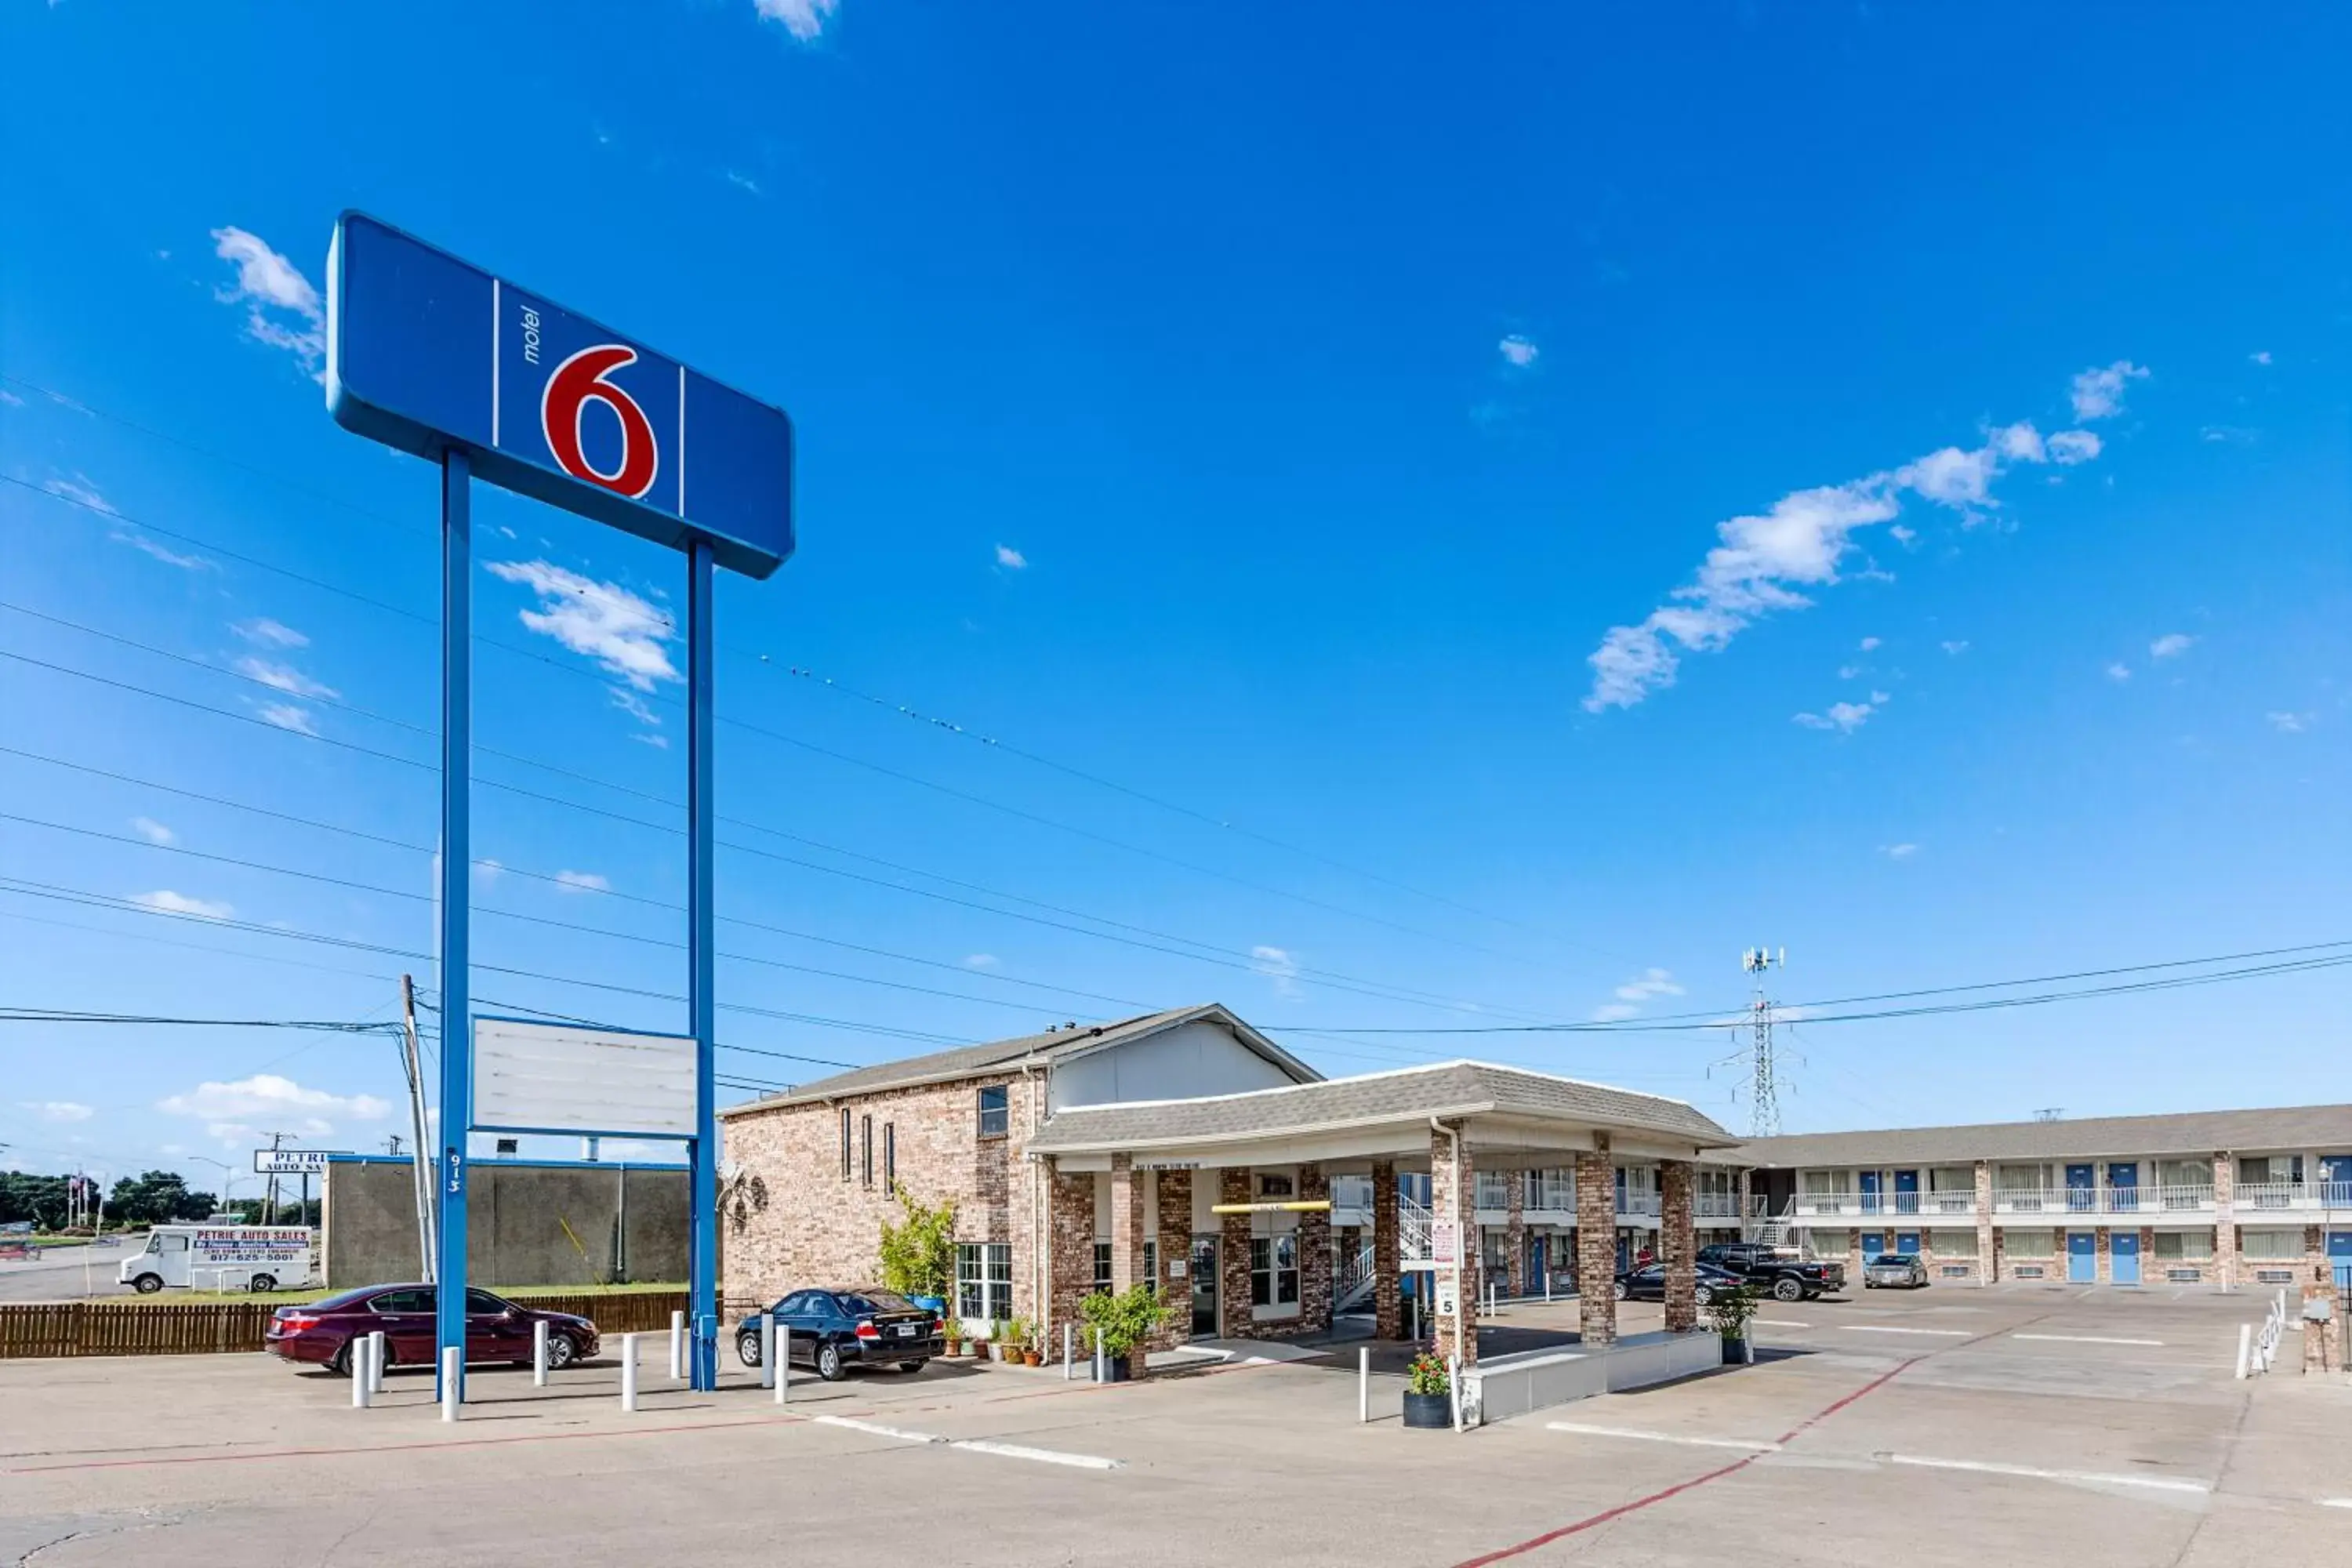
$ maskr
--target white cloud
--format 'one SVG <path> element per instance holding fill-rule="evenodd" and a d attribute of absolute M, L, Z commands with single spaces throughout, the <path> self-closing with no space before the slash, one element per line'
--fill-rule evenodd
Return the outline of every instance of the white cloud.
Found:
<path fill-rule="evenodd" d="M 644 731 L 631 732 L 628 738 L 636 742 L 646 744 L 652 748 L 666 751 L 669 749 L 669 742 L 666 736 Z"/>
<path fill-rule="evenodd" d="M 1609 1023 L 1622 1021 L 1636 1016 L 1640 1010 L 1637 1006 L 1626 1004 L 1613 1003 L 1595 1007 L 1590 1016 L 1591 1022 Z"/>
<path fill-rule="evenodd" d="M 2160 637 L 2150 644 L 2148 650 L 2150 657 L 2157 659 L 2164 659 L 2177 657 L 2186 651 L 2193 645 L 2195 638 L 2188 634 L 2173 633 Z"/>
<path fill-rule="evenodd" d="M 995 560 L 1000 566 L 1013 570 L 1024 570 L 1028 563 L 1023 552 L 1013 547 L 999 542 L 995 548 Z"/>
<path fill-rule="evenodd" d="M 169 889 L 130 894 L 130 901 L 144 908 L 164 913 L 193 916 L 211 920 L 228 920 L 235 914 L 233 906 L 224 901 L 208 900 L 192 897 Z"/>
<path fill-rule="evenodd" d="M 263 646 L 284 648 L 296 648 L 309 646 L 310 639 L 307 635 L 268 617 L 257 617 L 251 620 L 234 624 L 231 628 L 236 635 L 246 640 Z"/>
<path fill-rule="evenodd" d="M 144 816 L 140 816 L 131 819 L 130 826 L 138 833 L 152 843 L 160 845 L 169 845 L 174 842 L 175 835 L 168 826 Z"/>
<path fill-rule="evenodd" d="M 493 858 L 482 858 L 476 860 L 471 868 L 473 879 L 479 886 L 487 887 L 496 884 L 506 869 L 501 862 Z"/>
<path fill-rule="evenodd" d="M 2105 668 L 2105 674 L 2113 680 L 2118 682 L 2129 681 L 2133 673 L 2128 666 L 2118 661 L 2110 663 Z"/>
<path fill-rule="evenodd" d="M 996 955 L 985 952 L 977 952 L 966 956 L 962 961 L 964 966 L 976 970 L 987 970 L 998 967 L 1001 962 Z"/>
<path fill-rule="evenodd" d="M 284 730 L 305 735 L 314 736 L 318 734 L 309 710 L 292 703 L 265 703 L 257 706 L 257 714 L 263 721 Z"/>
<path fill-rule="evenodd" d="M 541 596 L 540 608 L 520 612 L 520 622 L 529 629 L 551 637 L 572 651 L 593 658 L 641 692 L 653 689 L 656 682 L 680 679 L 663 645 L 677 638 L 673 617 L 639 595 L 611 582 L 597 582 L 544 561 L 490 563 L 486 570 L 502 580 L 526 585 Z"/>
<path fill-rule="evenodd" d="M 1525 369 L 1532 365 L 1539 357 L 1541 352 L 1538 344 L 1523 334 L 1512 333 L 1502 338 L 1497 344 L 1497 351 L 1506 362 L 1515 368 Z"/>
<path fill-rule="evenodd" d="M 1792 721 L 1808 728 L 1850 734 L 1866 723 L 1873 715 L 1890 700 L 1889 693 L 1873 690 L 1867 702 L 1839 702 L 1832 705 L 1823 713 L 1801 712 L 1792 716 Z"/>
<path fill-rule="evenodd" d="M 1716 525 L 1719 542 L 1709 552 L 1693 578 L 1640 622 L 1611 627 L 1589 659 L 1595 679 L 1582 704 L 1590 712 L 1635 705 L 1675 681 L 1684 652 L 1718 652 L 1752 622 L 1773 611 L 1803 608 L 1812 602 L 1802 590 L 1840 582 L 1840 565 L 1859 530 L 1895 520 L 1907 493 L 1975 519 L 1980 509 L 1994 507 L 1990 487 L 2010 463 L 2044 461 L 2060 437 L 2045 442 L 2026 425 L 1990 430 L 1984 444 L 1972 449 L 1946 447 L 1907 464 L 1839 484 L 1792 491 L 1762 513 L 1731 518 Z M 1893 535 L 1906 545 L 1916 536 L 1907 531 Z"/>
<path fill-rule="evenodd" d="M 57 475 L 44 482 L 43 489 L 48 493 L 91 510 L 111 516 L 120 516 L 119 512 L 84 475 L 78 474 L 71 479 Z"/>
<path fill-rule="evenodd" d="M 2274 729 L 2284 733 L 2300 733 L 2305 731 L 2308 726 L 2309 715 L 2287 711 L 2273 710 L 2267 713 L 2265 717 Z"/>
<path fill-rule="evenodd" d="M 1890 858 L 1899 860 L 1909 858 L 1916 853 L 1918 847 L 1916 843 L 1906 842 L 1881 847 L 1881 852 Z"/>
<path fill-rule="evenodd" d="M 2147 378 L 2149 372 L 2127 360 L 2119 360 L 2106 366 L 2085 370 L 2075 376 L 2072 388 L 2072 403 L 2075 419 L 2084 422 L 2111 416 L 2121 411 L 2123 396 L 2129 381 Z"/>
<path fill-rule="evenodd" d="M 25 399 L 4 387 L 0 387 L 0 404 L 14 406 L 25 406 Z"/>
<path fill-rule="evenodd" d="M 803 42 L 815 40 L 837 10 L 839 0 L 753 0 L 758 16 L 768 20 L 781 22 L 793 37 Z"/>
<path fill-rule="evenodd" d="M 2101 438 L 2094 432 L 2077 429 L 2055 433 L 2048 439 L 2047 447 L 2051 460 L 2062 466 L 2075 466 L 2093 459 L 2100 455 L 2103 449 Z"/>
<path fill-rule="evenodd" d="M 613 704 L 646 726 L 658 728 L 664 721 L 646 700 L 635 691 L 625 686 L 615 686 L 609 689 L 609 694 Z"/>
<path fill-rule="evenodd" d="M 1856 679 L 1865 672 L 1864 668 L 1854 663 L 1840 667 L 1837 672 L 1838 679 Z"/>
<path fill-rule="evenodd" d="M 385 1100 L 364 1094 L 341 1096 L 323 1090 L 305 1088 L 288 1078 L 264 1073 L 228 1082 L 206 1081 L 187 1092 L 158 1100 L 156 1109 L 167 1114 L 187 1116 L 224 1124 L 236 1118 L 300 1117 L 304 1131 L 319 1134 L 333 1131 L 328 1117 L 341 1116 L 362 1121 L 382 1120 L 393 1108 Z M 238 1130 L 216 1124 L 211 1131 L 223 1138 Z"/>
<path fill-rule="evenodd" d="M 755 196 L 761 195 L 761 188 L 752 177 L 731 169 L 725 172 L 724 177 L 727 182 Z"/>
<path fill-rule="evenodd" d="M 186 571 L 202 571 L 217 570 L 216 563 L 205 557 L 176 552 L 132 530 L 121 528 L 112 531 L 111 538 L 140 551 L 159 562 Z"/>
<path fill-rule="evenodd" d="M 1861 638 L 1858 646 L 1861 651 L 1872 651 L 1882 646 L 1884 640 L 1874 636 Z"/>
<path fill-rule="evenodd" d="M 18 1101 L 20 1108 L 32 1112 L 42 1120 L 54 1122 L 70 1122 L 89 1120 L 94 1113 L 93 1107 L 71 1100 Z"/>
<path fill-rule="evenodd" d="M 1899 523 L 1890 527 L 1888 531 L 1890 536 L 1899 543 L 1907 547 L 1917 539 L 1916 531 Z"/>
<path fill-rule="evenodd" d="M 247 656 L 236 661 L 235 668 L 250 679 L 274 689 L 299 698 L 333 700 L 340 695 L 335 689 L 304 674 L 291 666 Z"/>
<path fill-rule="evenodd" d="M 1670 971 L 1655 966 L 1645 969 L 1642 974 L 1614 989 L 1613 994 L 1619 1001 L 1637 1005 L 1660 996 L 1678 996 L 1685 994 L 1685 988 L 1675 980 Z"/>
<path fill-rule="evenodd" d="M 555 875 L 554 880 L 561 891 L 570 893 L 609 892 L 611 884 L 606 877 L 597 874 L 561 868 Z"/>
<path fill-rule="evenodd" d="M 222 302 L 247 305 L 247 334 L 263 344 L 289 351 L 316 375 L 324 354 L 323 310 L 317 289 L 288 258 L 250 232 L 232 226 L 211 230 L 217 257 L 236 268 L 236 281 L 215 291 Z"/>
<path fill-rule="evenodd" d="M 2260 365 L 2267 366 L 2273 363 L 2273 354 L 2268 351 L 2258 351 L 2249 355 L 2251 362 Z"/>
<path fill-rule="evenodd" d="M 1945 640 L 1939 645 L 1948 655 L 1956 657 L 1969 650 L 1970 644 L 1967 639 Z"/>
<path fill-rule="evenodd" d="M 1296 980 L 1299 966 L 1297 956 L 1286 949 L 1258 943 L 1252 948 L 1252 970 L 1271 979 L 1276 995 L 1285 997 L 1294 997 L 1300 994 Z"/>

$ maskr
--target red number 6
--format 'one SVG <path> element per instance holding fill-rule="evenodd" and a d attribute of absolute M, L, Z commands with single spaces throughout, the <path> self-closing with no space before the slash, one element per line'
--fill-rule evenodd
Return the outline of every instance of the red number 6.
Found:
<path fill-rule="evenodd" d="M 658 466 L 658 451 L 652 424 L 641 407 L 626 392 L 605 378 L 612 372 L 636 361 L 635 350 L 614 343 L 581 349 L 561 363 L 545 383 L 541 404 L 542 433 L 557 463 L 569 475 L 638 500 L 652 488 Z M 582 447 L 581 420 L 590 401 L 601 401 L 619 417 L 623 439 L 621 462 L 614 472 L 600 472 L 587 460 Z"/>

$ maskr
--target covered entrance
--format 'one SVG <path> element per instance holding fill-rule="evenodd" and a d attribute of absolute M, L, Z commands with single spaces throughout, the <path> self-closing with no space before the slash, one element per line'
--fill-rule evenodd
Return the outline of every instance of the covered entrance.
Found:
<path fill-rule="evenodd" d="M 1190 1259 L 1191 1338 L 1211 1338 L 1219 1334 L 1220 1238 L 1213 1234 L 1193 1237 Z"/>

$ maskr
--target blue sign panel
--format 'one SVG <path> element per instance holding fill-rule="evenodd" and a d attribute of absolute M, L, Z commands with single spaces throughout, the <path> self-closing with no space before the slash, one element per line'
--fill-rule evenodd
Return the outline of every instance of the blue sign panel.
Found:
<path fill-rule="evenodd" d="M 331 416 L 345 428 L 430 459 L 455 447 L 469 453 L 475 476 L 674 548 L 707 540 L 719 564 L 762 579 L 793 552 L 793 429 L 787 415 L 367 216 L 347 212 L 337 223 L 328 266 L 327 398 Z"/>

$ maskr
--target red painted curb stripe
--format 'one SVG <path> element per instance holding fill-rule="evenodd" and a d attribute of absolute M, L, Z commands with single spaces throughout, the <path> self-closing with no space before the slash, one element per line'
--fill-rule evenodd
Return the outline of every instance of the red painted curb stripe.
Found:
<path fill-rule="evenodd" d="M 1480 1568 L 1513 1558 L 1639 1511 L 1748 1468 L 1764 1456 L 1759 1453 L 1744 1456 L 1716 1469 L 1521 1542 L 1463 1562 L 1454 1568 Z M 1784 1445 L 1817 1424 L 1876 1391 L 1925 1357 L 1913 1357 L 1805 1418 L 1778 1439 Z"/>

